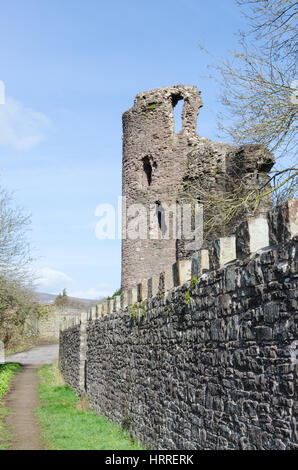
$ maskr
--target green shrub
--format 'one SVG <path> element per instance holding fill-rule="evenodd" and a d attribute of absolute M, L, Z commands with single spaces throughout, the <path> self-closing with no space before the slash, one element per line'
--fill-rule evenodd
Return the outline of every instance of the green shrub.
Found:
<path fill-rule="evenodd" d="M 188 290 L 185 294 L 185 303 L 187 306 L 190 302 L 191 296 L 191 294 Z"/>
<path fill-rule="evenodd" d="M 20 365 L 15 363 L 6 363 L 4 364 L 0 364 L 0 399 L 5 395 L 9 388 L 9 383 L 14 373 L 18 372 L 20 369 Z"/>

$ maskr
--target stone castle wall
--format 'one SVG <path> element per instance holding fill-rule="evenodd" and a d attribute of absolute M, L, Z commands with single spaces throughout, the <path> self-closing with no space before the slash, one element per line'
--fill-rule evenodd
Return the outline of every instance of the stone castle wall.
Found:
<path fill-rule="evenodd" d="M 267 217 L 248 219 L 237 228 L 234 236 L 217 239 L 208 250 L 201 250 L 193 256 L 192 261 L 177 261 L 171 268 L 115 299 L 89 312 L 88 319 L 83 319 L 60 333 L 60 368 L 67 382 L 79 393 L 86 393 L 93 409 L 127 429 L 149 449 L 297 449 L 297 410 L 294 403 L 297 398 L 298 362 L 297 357 L 298 346 L 297 333 L 298 200 L 292 200 L 270 212 Z M 169 290 L 164 282 L 172 276 L 172 285 Z"/>
<path fill-rule="evenodd" d="M 47 313 L 40 317 L 30 317 L 26 320 L 25 327 L 25 333 L 31 335 L 46 339 L 59 339 L 60 329 L 63 328 L 63 325 L 69 324 L 75 320 L 73 318 L 80 317 L 82 312 L 82 308 L 64 307 L 59 307 L 50 303 L 45 305 Z"/>

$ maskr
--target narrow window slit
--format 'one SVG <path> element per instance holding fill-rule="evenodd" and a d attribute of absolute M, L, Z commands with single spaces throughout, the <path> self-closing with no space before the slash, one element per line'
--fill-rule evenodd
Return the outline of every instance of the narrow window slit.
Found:
<path fill-rule="evenodd" d="M 152 181 L 152 166 L 148 157 L 144 157 L 143 162 L 143 168 L 145 177 L 145 181 L 146 181 L 148 186 L 150 186 Z"/>
<path fill-rule="evenodd" d="M 178 95 L 179 96 L 173 95 L 172 98 L 173 111 L 174 119 L 174 131 L 177 135 L 182 129 L 183 125 L 182 120 L 182 116 L 184 101 L 182 97 Z"/>

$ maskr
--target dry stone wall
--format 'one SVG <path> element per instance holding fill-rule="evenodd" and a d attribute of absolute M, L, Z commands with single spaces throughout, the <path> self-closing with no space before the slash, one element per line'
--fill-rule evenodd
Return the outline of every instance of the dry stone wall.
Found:
<path fill-rule="evenodd" d="M 149 449 L 297 449 L 297 391 L 298 369 L 297 310 L 298 223 L 297 218 L 298 200 L 292 200 L 269 213 L 268 218 L 250 219 L 239 227 L 234 237 L 217 239 L 208 252 L 202 250 L 193 257 L 190 267 L 175 262 L 172 271 L 173 287 L 165 290 L 166 271 L 159 276 L 158 291 L 154 291 L 157 279 L 147 281 L 146 296 L 142 300 L 142 285 L 125 297 L 103 305 L 102 310 L 90 311 L 88 318 L 60 333 L 60 366 L 66 381 L 80 393 L 86 393 L 93 409 L 127 429 Z M 264 234 L 263 247 L 260 233 Z M 270 240 L 275 242 L 269 247 Z"/>
<path fill-rule="evenodd" d="M 59 348 L 59 367 L 63 374 L 65 380 L 77 393 L 81 393 L 80 380 L 80 370 L 82 359 L 81 361 L 82 355 L 81 357 L 80 325 L 76 325 L 63 331 L 62 337 L 60 337 Z"/>

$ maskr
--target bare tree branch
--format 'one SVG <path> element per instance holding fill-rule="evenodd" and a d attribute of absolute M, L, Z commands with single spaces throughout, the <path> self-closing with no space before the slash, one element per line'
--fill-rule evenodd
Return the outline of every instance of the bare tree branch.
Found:
<path fill-rule="evenodd" d="M 30 219 L 29 215 L 25 214 L 23 210 L 15 206 L 14 206 L 11 195 L 3 189 L 0 189 L 0 274 L 8 279 L 25 279 L 27 273 L 27 269 L 31 261 L 30 249 L 26 237 L 27 231 L 30 225 Z"/>
<path fill-rule="evenodd" d="M 238 145 L 262 144 L 275 153 L 277 163 L 272 172 L 270 184 L 262 191 L 246 186 L 244 181 L 222 195 L 222 201 L 213 194 L 199 194 L 200 190 L 197 188 L 200 200 L 205 200 L 204 214 L 209 211 L 210 219 L 205 228 L 207 232 L 222 223 L 224 227 L 247 210 L 256 210 L 262 198 L 272 195 L 274 203 L 279 203 L 286 198 L 296 197 L 298 188 L 297 157 L 297 129 L 298 104 L 297 91 L 294 87 L 297 76 L 297 26 L 298 2 L 293 0 L 236 0 L 248 22 L 249 30 L 239 34 L 239 51 L 230 52 L 230 59 L 218 59 L 203 47 L 201 48 L 215 60 L 215 77 L 221 89 L 220 99 L 226 111 L 218 115 L 219 135 L 227 137 Z"/>

